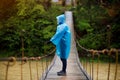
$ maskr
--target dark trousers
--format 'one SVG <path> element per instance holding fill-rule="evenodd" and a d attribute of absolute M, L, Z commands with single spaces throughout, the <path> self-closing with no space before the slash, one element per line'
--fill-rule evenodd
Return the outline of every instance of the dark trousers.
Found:
<path fill-rule="evenodd" d="M 66 72 L 67 63 L 67 59 L 65 59 L 61 58 L 62 64 L 62 71 Z"/>

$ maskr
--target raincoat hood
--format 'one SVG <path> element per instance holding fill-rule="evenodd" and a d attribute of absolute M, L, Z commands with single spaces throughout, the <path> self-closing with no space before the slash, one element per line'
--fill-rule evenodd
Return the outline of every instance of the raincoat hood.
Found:
<path fill-rule="evenodd" d="M 57 24 L 63 24 L 65 21 L 65 15 L 63 14 L 61 15 L 60 15 L 56 17 L 57 19 Z"/>

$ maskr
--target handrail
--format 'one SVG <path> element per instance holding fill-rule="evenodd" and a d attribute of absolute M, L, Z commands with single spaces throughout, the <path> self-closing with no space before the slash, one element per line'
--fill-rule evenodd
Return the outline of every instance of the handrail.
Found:
<path fill-rule="evenodd" d="M 87 52 L 90 50 L 88 49 L 87 49 L 80 45 L 78 41 L 76 41 L 79 47 Z"/>
<path fill-rule="evenodd" d="M 29 61 L 28 65 L 29 67 L 30 76 L 30 80 L 33 80 L 32 77 L 33 79 L 32 74 L 32 66 L 31 61 L 35 61 L 36 66 L 35 64 L 36 68 L 36 75 L 37 73 L 36 77 L 38 77 L 35 79 L 39 80 L 39 78 L 43 76 L 42 75 L 40 76 L 38 70 L 39 67 L 38 64 L 41 65 L 42 69 L 42 73 L 44 73 L 44 70 L 45 72 L 47 68 L 48 70 L 48 64 L 49 66 L 48 62 L 47 57 L 51 55 L 55 52 L 55 49 L 53 49 L 49 54 L 45 55 L 40 57 L 41 56 L 37 57 L 28 57 L 30 58 L 26 57 L 18 58 L 13 57 L 5 58 L 0 58 L 0 61 L 7 61 L 7 63 L 4 63 L 2 64 L 6 66 L 5 80 L 8 80 L 9 76 L 8 78 L 9 73 L 8 75 L 9 71 L 9 68 L 14 66 L 17 62 L 18 61 L 22 62 L 21 63 L 17 65 L 20 65 L 21 79 L 22 80 L 23 80 L 24 77 L 23 72 L 24 72 L 23 69 L 24 68 L 23 65 L 27 63 Z M 42 62 L 43 63 L 43 61 L 46 61 L 45 62 L 45 64 L 47 66 L 43 66 L 44 64 L 43 64 L 38 63 L 38 61 L 42 61 Z M 44 60 L 41 59 L 46 59 Z"/>
<path fill-rule="evenodd" d="M 91 77 L 91 79 L 94 79 L 94 71 L 95 73 L 93 66 L 94 68 L 94 60 L 93 62 L 94 58 L 96 58 L 95 56 L 97 56 L 97 76 L 96 79 L 99 80 L 99 76 L 98 78 L 99 72 L 99 61 L 100 63 L 99 59 L 101 54 L 106 55 L 108 55 L 109 62 L 108 63 L 108 69 L 107 80 L 109 80 L 110 76 L 110 71 L 111 71 L 110 67 L 111 69 L 111 64 L 110 59 L 114 54 L 116 58 L 115 63 L 115 75 L 114 73 L 115 77 L 114 75 L 114 80 L 118 79 L 117 78 L 118 62 L 118 56 L 120 52 L 120 49 L 111 48 L 111 49 L 96 50 L 92 49 L 87 49 L 80 45 L 78 41 L 76 41 L 79 48 L 82 48 L 80 49 L 84 50 L 84 52 L 88 53 L 83 55 L 86 55 L 86 59 L 87 57 L 91 57 L 92 61 L 92 63 L 86 61 L 88 60 L 85 60 L 85 62 L 82 62 L 87 65 L 83 65 L 84 69 L 88 70 L 87 69 L 88 65 L 87 67 L 88 62 L 90 65 L 90 74 L 89 74 Z M 87 55 L 91 54 L 90 55 L 90 56 Z"/>
<path fill-rule="evenodd" d="M 115 52 L 117 50 L 119 53 L 120 51 L 120 49 L 111 48 L 109 51 L 108 49 L 98 50 L 88 49 L 80 45 L 78 41 L 76 41 L 79 47 L 87 52 L 92 52 L 92 54 L 95 50 L 96 53 L 108 53 L 108 51 Z"/>
<path fill-rule="evenodd" d="M 47 76 L 48 73 L 54 64 L 55 63 L 56 55 L 55 55 L 51 62 L 49 66 L 46 66 L 48 67 L 44 70 L 46 71 L 42 73 L 42 76 L 40 80 L 45 80 Z M 51 52 L 51 53 L 55 52 L 55 48 L 54 51 Z"/>
<path fill-rule="evenodd" d="M 26 57 L 18 58 L 12 57 L 4 58 L 0 58 L 0 61 L 24 61 L 25 62 L 31 60 L 37 60 L 35 59 L 39 60 L 48 56 L 54 53 L 52 52 L 55 52 L 55 49 L 53 49 L 50 53 L 40 57 L 41 56 L 35 57 L 28 57 L 30 58 Z"/>
<path fill-rule="evenodd" d="M 43 74 L 40 80 L 45 80 L 49 72 L 54 65 L 55 63 L 55 61 L 57 57 L 57 55 L 55 55 L 52 61 L 51 62 L 51 63 L 47 69 L 46 68 L 45 72 L 41 73 Z"/>

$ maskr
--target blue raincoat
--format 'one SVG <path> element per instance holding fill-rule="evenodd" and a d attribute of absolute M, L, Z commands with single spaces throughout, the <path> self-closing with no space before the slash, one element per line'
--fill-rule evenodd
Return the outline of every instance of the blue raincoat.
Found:
<path fill-rule="evenodd" d="M 57 25 L 58 23 L 57 29 L 55 34 L 50 40 L 56 47 L 56 53 L 60 58 L 67 59 L 69 57 L 71 42 L 71 34 L 69 26 L 65 23 L 65 15 L 63 14 L 61 15 L 56 17 L 57 19 Z"/>

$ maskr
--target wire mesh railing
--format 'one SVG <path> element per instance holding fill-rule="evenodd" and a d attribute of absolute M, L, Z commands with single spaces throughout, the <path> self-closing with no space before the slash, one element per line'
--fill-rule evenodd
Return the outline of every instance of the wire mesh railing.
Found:
<path fill-rule="evenodd" d="M 84 69 L 88 74 L 90 76 L 91 80 L 118 80 L 120 79 L 119 75 L 120 77 L 120 68 L 119 57 L 120 49 L 116 49 L 110 48 L 112 49 L 97 50 L 92 50 L 94 49 L 90 50 L 85 48 L 80 45 L 78 41 L 77 43 L 79 47 L 79 51 L 80 49 L 79 54 L 81 64 Z"/>
<path fill-rule="evenodd" d="M 55 48 L 53 51 L 46 55 L 39 57 L 27 57 L 17 58 L 13 57 L 5 58 L 0 58 L 0 80 L 17 80 L 15 79 L 20 80 L 40 80 L 40 79 L 48 68 L 51 63 L 53 59 L 53 54 L 55 50 Z"/>

